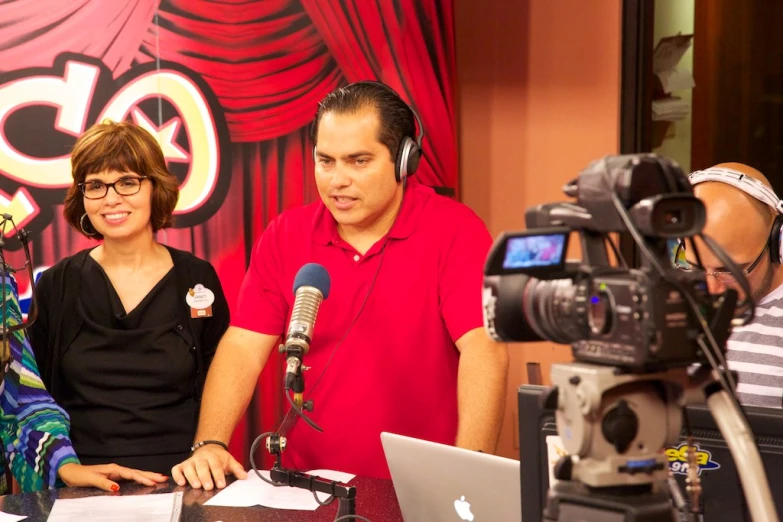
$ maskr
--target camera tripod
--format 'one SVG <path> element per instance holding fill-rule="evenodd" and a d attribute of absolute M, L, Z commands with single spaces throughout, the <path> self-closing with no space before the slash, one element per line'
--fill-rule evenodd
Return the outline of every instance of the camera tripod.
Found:
<path fill-rule="evenodd" d="M 682 409 L 686 404 L 707 403 L 735 459 L 742 452 L 742 485 L 753 515 L 758 520 L 777 521 L 763 466 L 751 433 L 743 430 L 734 417 L 738 415 L 726 393 L 716 386 L 710 371 L 703 368 L 690 376 L 686 368 L 676 368 L 654 373 L 620 373 L 616 367 L 575 363 L 552 365 L 553 387 L 543 397 L 544 407 L 556 411 L 557 430 L 568 455 L 560 459 L 555 468 L 556 483 L 549 490 L 543 516 L 544 521 L 615 522 L 673 522 L 682 520 L 682 515 L 674 505 L 670 488 L 668 463 L 663 449 L 678 442 L 682 426 Z M 698 509 L 701 490 L 695 459 L 689 468 L 688 487 L 692 506 Z"/>

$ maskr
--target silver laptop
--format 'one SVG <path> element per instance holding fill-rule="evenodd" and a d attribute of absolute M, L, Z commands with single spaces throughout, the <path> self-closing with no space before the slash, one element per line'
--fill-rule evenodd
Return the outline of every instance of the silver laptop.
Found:
<path fill-rule="evenodd" d="M 404 522 L 486 522 L 521 522 L 520 466 L 519 461 L 385 432 L 380 435 Z"/>

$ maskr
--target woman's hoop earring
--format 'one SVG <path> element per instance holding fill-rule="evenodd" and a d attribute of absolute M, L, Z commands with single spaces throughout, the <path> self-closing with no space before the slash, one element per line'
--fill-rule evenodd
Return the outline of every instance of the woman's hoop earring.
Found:
<path fill-rule="evenodd" d="M 85 225 L 85 218 L 87 217 L 87 213 L 86 212 L 81 216 L 80 221 L 80 226 L 81 230 L 86 236 L 91 237 L 95 236 L 97 232 L 98 231 L 89 232 L 86 230 Z"/>

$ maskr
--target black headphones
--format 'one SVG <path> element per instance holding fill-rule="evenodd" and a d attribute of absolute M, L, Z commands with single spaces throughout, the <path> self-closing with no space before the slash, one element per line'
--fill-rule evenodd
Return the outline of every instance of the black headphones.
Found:
<path fill-rule="evenodd" d="M 710 181 L 723 183 L 733 186 L 775 210 L 777 214 L 773 222 L 768 240 L 768 248 L 772 263 L 777 264 L 783 264 L 783 249 L 780 242 L 783 241 L 783 202 L 772 189 L 754 178 L 736 170 L 720 167 L 712 167 L 707 169 L 691 173 L 688 178 L 692 185 Z"/>
<path fill-rule="evenodd" d="M 416 137 L 405 136 L 400 144 L 397 156 L 395 159 L 395 178 L 397 182 L 405 181 L 408 176 L 413 175 L 417 170 L 422 154 L 422 143 L 424 135 L 424 127 L 418 114 L 412 106 L 406 103 L 398 93 L 384 83 L 374 81 L 366 80 L 352 83 L 342 88 L 346 90 L 361 84 L 380 86 L 392 94 L 408 107 L 414 118 L 418 129 L 418 133 Z M 313 147 L 313 158 L 314 162 L 317 160 L 316 147 Z M 312 136 L 314 137 L 318 129 L 312 128 Z"/>

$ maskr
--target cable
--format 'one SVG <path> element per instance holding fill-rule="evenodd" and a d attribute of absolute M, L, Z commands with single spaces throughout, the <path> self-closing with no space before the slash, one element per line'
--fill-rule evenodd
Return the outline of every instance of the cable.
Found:
<path fill-rule="evenodd" d="M 714 372 L 725 393 L 713 393 L 707 400 L 711 407 L 715 399 L 711 397 L 721 395 L 735 415 L 735 419 L 745 434 L 752 433 L 748 420 L 735 392 L 736 384 L 720 349 L 709 326 L 699 310 L 698 304 L 690 293 L 684 289 L 680 282 L 670 280 L 646 245 L 630 219 L 616 194 L 612 190 L 612 199 L 626 226 L 648 262 L 660 272 L 663 279 L 675 285 L 686 299 L 704 334 L 698 337 L 697 341 Z M 758 449 L 754 437 L 746 437 L 740 443 L 734 440 L 729 444 L 733 456 L 740 446 L 748 453 L 754 453 L 758 457 Z M 766 494 L 760 490 L 752 500 L 755 512 L 764 512 L 768 507 L 769 486 L 767 482 Z M 747 473 L 742 484 L 747 499 L 753 489 L 749 485 L 758 478 Z M 741 438 L 726 428 L 730 433 L 721 432 L 725 436 Z M 720 365 L 721 361 L 726 371 L 721 371 Z M 723 421 L 724 428 L 730 423 Z M 762 472 L 763 480 L 767 477 Z M 705 343 L 705 337 L 709 343 Z"/>
<path fill-rule="evenodd" d="M 313 491 L 313 495 L 316 502 L 321 506 L 326 506 L 332 503 L 336 497 L 335 498 L 333 494 L 328 497 L 325 501 L 322 501 L 318 498 L 317 493 L 319 492 Z"/>
<path fill-rule="evenodd" d="M 254 456 L 260 441 L 266 437 L 275 434 L 272 432 L 265 432 L 258 436 L 254 441 L 251 447 L 250 454 L 250 461 L 253 470 L 258 477 L 265 482 L 275 487 L 282 487 L 289 486 L 286 484 L 278 483 L 266 478 L 258 469 L 255 460 Z M 318 492 L 312 491 L 313 495 L 316 502 L 321 506 L 326 506 L 332 503 L 335 499 L 334 495 L 330 495 L 324 502 L 320 500 L 317 495 Z M 344 515 L 335 520 L 347 520 L 351 518 L 372 522 L 368 519 L 358 515 Z"/>
<path fill-rule="evenodd" d="M 755 316 L 756 304 L 752 297 L 752 291 L 746 276 L 746 272 L 740 269 L 733 261 L 710 236 L 700 233 L 698 235 L 725 266 L 729 268 L 729 272 L 735 277 L 745 295 L 743 301 L 738 303 L 737 307 L 749 306 L 749 311 L 743 324 L 744 325 L 748 324 Z M 696 251 L 695 243 L 691 241 L 694 246 L 694 250 Z"/>
<path fill-rule="evenodd" d="M 158 94 L 157 98 L 158 120 L 158 129 L 162 128 L 163 123 L 162 120 L 162 92 L 161 79 L 162 75 L 160 74 L 161 70 L 160 36 L 159 7 L 156 7 L 154 16 L 155 34 L 155 61 L 156 65 Z M 160 130 L 158 130 L 158 136 L 160 139 Z"/>
<path fill-rule="evenodd" d="M 689 304 L 702 330 L 717 354 L 717 359 L 722 359 L 722 355 L 710 328 L 700 311 L 698 305 L 691 294 L 677 278 L 670 278 L 665 270 L 661 265 L 659 261 L 650 250 L 639 232 L 636 228 L 626 210 L 615 191 L 611 191 L 611 198 L 617 211 L 634 240 L 645 258 L 664 280 L 674 285 L 680 292 Z M 731 395 L 734 395 L 733 388 L 728 384 L 713 357 L 707 356 L 708 360 L 713 368 L 715 370 L 722 385 Z M 609 174 L 604 170 L 607 175 Z"/>
<path fill-rule="evenodd" d="M 627 270 L 629 268 L 624 257 L 620 253 L 614 241 L 610 238 L 608 234 L 603 234 L 604 242 L 609 244 L 614 254 L 616 259 L 617 259 L 618 265 Z"/>
<path fill-rule="evenodd" d="M 323 432 L 323 429 L 319 426 L 304 413 L 294 402 L 291 396 L 290 390 L 284 390 L 284 393 L 292 409 L 304 420 L 312 427 L 319 432 Z"/>
<path fill-rule="evenodd" d="M 647 246 L 644 240 L 632 221 L 627 211 L 614 190 L 610 190 L 611 197 L 615 207 L 629 232 L 647 260 L 659 273 L 664 280 L 676 286 L 688 303 L 710 345 L 706 344 L 701 336 L 697 340 L 723 389 L 725 390 L 727 399 L 737 413 L 737 418 L 745 430 L 752 433 L 747 418 L 736 394 L 733 377 L 728 370 L 725 359 L 709 326 L 700 311 L 698 304 L 690 293 L 677 278 L 671 279 Z M 721 371 L 718 360 L 723 360 L 725 372 Z M 608 171 L 604 168 L 603 173 L 608 177 Z M 733 263 L 729 258 L 730 271 Z M 718 244 L 713 245 L 720 251 Z M 755 439 L 753 443 L 755 448 Z M 709 242 L 708 246 L 712 247 Z"/>
<path fill-rule="evenodd" d="M 2 280 L 0 284 L 2 284 L 2 293 L 1 297 L 2 301 L 1 314 L 2 312 L 2 331 L 0 338 L 2 341 L 2 355 L 5 355 L 5 349 L 10 341 L 9 338 L 10 331 L 8 326 L 7 303 L 7 298 L 6 283 L 8 275 L 8 267 L 5 261 L 4 246 L 5 231 L 8 219 L 4 218 L 2 221 L 0 228 L 0 266 L 2 269 Z M 10 355 L 10 345 L 9 347 L 9 357 Z M 10 357 L 8 362 L 10 363 Z"/>
<path fill-rule="evenodd" d="M 310 390 L 311 394 L 321 381 L 331 363 L 338 348 L 344 342 L 348 335 L 352 330 L 362 313 L 374 287 L 380 271 L 385 254 L 386 249 L 389 242 L 388 237 L 379 255 L 379 264 L 374 275 L 367 293 L 361 305 L 359 310 L 343 336 L 335 346 L 322 372 Z"/>
<path fill-rule="evenodd" d="M 723 388 L 734 398 L 739 408 L 739 402 L 735 395 L 736 385 L 733 374 L 728 371 L 728 364 L 723 352 L 718 345 L 713 333 L 699 309 L 699 305 L 695 300 L 691 294 L 684 289 L 679 281 L 670 279 L 667 277 L 664 279 L 676 285 L 685 298 L 698 321 L 705 336 L 709 342 L 709 347 L 701 337 L 697 341 L 711 366 L 716 372 Z M 730 269 L 733 262 L 722 250 L 717 250 L 716 254 L 724 262 L 728 261 Z M 726 371 L 722 372 L 719 367 L 722 366 Z M 707 235 L 702 237 L 712 241 Z M 747 287 L 747 280 L 743 286 Z M 714 245 L 719 249 L 721 247 Z"/>
<path fill-rule="evenodd" d="M 723 435 L 726 443 L 737 464 L 737 470 L 740 476 L 740 480 L 750 512 L 753 521 L 777 522 L 778 518 L 765 470 L 757 445 L 755 438 L 742 415 L 737 414 L 736 407 L 729 394 L 720 391 L 710 395 L 707 400 L 707 404 L 720 431 Z"/>
<path fill-rule="evenodd" d="M 342 345 L 358 320 L 369 298 L 373 289 L 382 265 L 383 259 L 388 243 L 388 238 L 381 250 L 378 267 L 365 297 L 356 315 L 343 335 L 332 350 L 332 352 L 324 368 L 313 386 L 307 390 L 307 397 L 311 397 L 330 365 L 338 348 Z M 281 422 L 278 432 L 282 435 L 287 433 L 291 419 L 296 417 L 291 417 L 292 411 L 303 418 L 310 424 L 312 421 L 298 408 L 293 405 L 293 408 L 288 411 Z M 312 426 L 319 431 L 324 431 L 318 427 Z"/>
<path fill-rule="evenodd" d="M 691 294 L 677 278 L 669 278 L 668 274 L 650 250 L 639 232 L 636 228 L 623 204 L 620 200 L 615 190 L 611 190 L 611 178 L 607 184 L 614 205 L 623 222 L 645 258 L 664 280 L 674 285 L 687 301 L 700 327 L 709 342 L 709 347 L 700 340 L 698 341 L 718 380 L 742 414 L 742 419 L 749 429 L 747 419 L 735 393 L 736 386 L 733 379 L 728 370 L 725 359 L 709 326 L 700 311 L 699 306 Z M 605 177 L 609 178 L 609 171 L 604 167 L 603 172 Z M 726 372 L 721 371 L 719 362 L 723 363 Z M 730 271 L 733 263 L 729 258 Z"/>
<path fill-rule="evenodd" d="M 728 383 L 725 373 L 721 371 L 718 360 L 724 358 L 711 330 L 693 297 L 677 278 L 671 279 L 650 250 L 639 232 L 631 220 L 624 206 L 615 192 L 611 190 L 611 197 L 615 207 L 629 232 L 638 246 L 643 255 L 664 280 L 674 285 L 687 301 L 700 327 L 709 342 L 709 347 L 700 343 L 704 353 L 708 360 L 723 388 L 732 396 L 739 407 L 739 403 L 734 392 L 735 387 Z M 733 383 L 733 376 L 729 377 Z"/>
<path fill-rule="evenodd" d="M 747 325 L 755 316 L 755 302 L 752 298 L 752 292 L 746 277 L 747 273 L 740 269 L 734 262 L 711 237 L 699 232 L 696 236 L 700 238 L 707 244 L 710 251 L 714 253 L 719 259 L 723 265 L 729 269 L 729 273 L 733 276 L 745 294 L 743 300 L 735 305 L 738 308 L 749 306 L 748 312 L 744 313 L 745 318 L 741 325 Z M 698 265 L 703 267 L 703 263 L 698 249 L 692 238 L 688 238 L 694 252 Z"/>
<path fill-rule="evenodd" d="M 292 411 L 307 422 L 310 426 L 320 432 L 324 431 L 296 406 L 288 390 L 285 390 L 285 395 L 291 407 L 282 420 L 277 432 L 264 432 L 256 438 L 251 446 L 250 455 L 251 466 L 258 477 L 267 483 L 277 487 L 285 486 L 265 478 L 259 471 L 255 463 L 254 455 L 261 440 L 276 433 L 282 435 L 287 433 L 289 420 L 297 417 L 290 415 Z M 387 237 L 380 252 L 378 265 L 370 285 L 357 313 L 340 339 L 334 347 L 324 368 L 312 387 L 308 389 L 308 397 L 310 397 L 322 380 L 333 360 L 337 350 L 346 339 L 361 315 L 376 283 L 382 266 L 386 250 L 391 238 Z M 356 514 L 340 516 L 332 522 L 347 520 L 361 520 L 367 522 L 372 522 L 367 518 Z M 323 502 L 317 497 L 317 492 L 312 491 L 314 498 L 321 507 L 331 504 L 335 498 L 333 494 Z M 406 180 L 403 180 L 403 193 L 400 204 L 400 209 L 388 233 L 390 233 L 402 211 L 402 206 L 405 199 L 405 192 Z"/>
<path fill-rule="evenodd" d="M 311 397 L 317 387 L 326 373 L 333 360 L 337 350 L 344 342 L 360 317 L 370 296 L 375 285 L 381 269 L 386 250 L 391 238 L 387 237 L 379 255 L 379 263 L 367 292 L 357 313 L 343 335 L 334 347 L 324 368 L 312 387 L 307 390 L 307 397 Z M 288 430 L 287 420 L 290 423 L 292 409 L 289 409 L 280 424 L 278 432 L 283 436 Z M 403 180 L 403 192 L 400 204 L 400 209 L 389 231 L 393 230 L 399 216 L 402 212 L 406 189 L 406 180 Z M 300 409 L 294 406 L 293 411 L 304 419 L 313 427 L 321 431 L 322 430 L 313 425 Z"/>
<path fill-rule="evenodd" d="M 284 484 L 280 484 L 268 479 L 261 474 L 258 470 L 255 461 L 254 455 L 257 449 L 259 443 L 264 437 L 273 435 L 275 432 L 265 432 L 258 436 L 254 441 L 251 447 L 250 452 L 250 460 L 252 468 L 255 473 L 260 479 L 269 484 L 276 487 L 281 487 L 286 485 Z"/>
<path fill-rule="evenodd" d="M 688 445 L 687 455 L 688 469 L 686 473 L 686 483 L 689 488 L 697 488 L 696 493 L 691 489 L 689 496 L 691 500 L 696 500 L 696 505 L 691 504 L 687 514 L 687 522 L 696 522 L 697 515 L 701 514 L 700 504 L 703 493 L 700 480 L 701 480 L 697 470 L 699 465 L 696 461 L 697 466 L 692 466 L 695 456 L 691 453 L 694 445 L 692 429 L 687 409 L 683 407 L 682 412 L 683 422 L 686 434 L 686 441 Z M 695 478 L 699 484 L 692 484 L 693 477 L 688 474 L 695 473 Z M 681 513 L 684 513 L 684 509 L 680 508 Z"/>
<path fill-rule="evenodd" d="M 667 478 L 667 482 L 671 499 L 675 509 L 681 514 L 686 511 L 686 503 L 678 484 L 670 470 Z"/>

